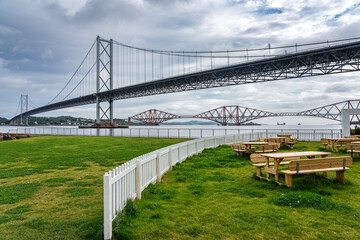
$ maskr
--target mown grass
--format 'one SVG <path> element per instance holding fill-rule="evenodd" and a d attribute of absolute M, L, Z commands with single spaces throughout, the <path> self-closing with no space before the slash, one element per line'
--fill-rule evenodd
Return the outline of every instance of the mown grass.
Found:
<path fill-rule="evenodd" d="M 328 173 L 328 179 L 324 179 L 321 174 L 294 176 L 294 187 L 290 188 L 276 184 L 272 181 L 260 180 L 255 177 L 255 169 L 251 164 L 248 156 L 238 157 L 232 152 L 229 146 L 221 146 L 215 149 L 208 149 L 176 166 L 162 178 L 162 182 L 155 185 L 150 185 L 142 194 L 142 200 L 132 203 L 137 210 L 135 216 L 128 216 L 123 213 L 114 221 L 113 226 L 114 239 L 360 239 L 360 224 L 358 220 L 360 216 L 360 178 L 359 174 L 360 166 L 359 158 L 355 160 L 350 170 L 345 173 L 347 184 L 342 184 L 335 181 L 335 173 Z M 301 151 L 310 150 L 325 151 L 319 142 L 298 142 L 293 150 L 284 148 L 280 151 Z M 330 156 L 348 155 L 343 149 L 340 153 L 334 153 Z M 280 180 L 285 182 L 282 175 Z"/>
<path fill-rule="evenodd" d="M 103 174 L 112 168 L 135 157 L 160 148 L 186 140 L 168 139 L 101 137 L 69 137 L 47 136 L 43 137 L 36 137 L 11 141 L 0 142 L 0 240 L 37 239 L 102 239 L 103 215 Z"/>

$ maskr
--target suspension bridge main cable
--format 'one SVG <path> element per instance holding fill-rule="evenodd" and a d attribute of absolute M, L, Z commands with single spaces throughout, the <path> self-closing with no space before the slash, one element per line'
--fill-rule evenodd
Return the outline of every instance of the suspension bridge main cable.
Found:
<path fill-rule="evenodd" d="M 96 41 L 96 39 L 90 48 L 86 55 L 82 61 L 79 66 L 69 80 L 59 93 L 51 100 L 48 104 L 52 103 L 64 90 L 70 83 L 81 67 L 83 63 L 84 63 L 86 59 L 89 55 L 94 46 L 95 46 Z"/>
<path fill-rule="evenodd" d="M 248 53 L 249 52 L 269 50 L 269 49 L 273 50 L 278 49 L 303 47 L 306 46 L 311 46 L 323 44 L 337 43 L 347 41 L 360 40 L 360 37 L 349 38 L 343 39 L 323 41 L 308 43 L 291 45 L 277 46 L 273 46 L 269 45 L 263 48 L 241 49 L 236 50 L 206 51 L 177 51 L 159 50 L 149 49 L 137 47 L 132 46 L 118 42 L 114 40 L 114 43 L 121 46 L 133 49 L 154 53 L 160 54 L 177 56 L 192 57 L 223 58 L 227 58 L 228 53 L 244 52 Z M 218 54 L 221 53 L 225 53 L 225 56 L 220 56 L 198 55 L 199 54 Z M 264 56 L 254 56 L 248 55 L 246 57 L 262 57 Z M 245 56 L 228 56 L 231 57 L 243 57 Z M 196 54 L 194 55 L 185 55 L 187 54 Z M 278 56 L 280 55 L 269 55 L 271 56 Z"/>

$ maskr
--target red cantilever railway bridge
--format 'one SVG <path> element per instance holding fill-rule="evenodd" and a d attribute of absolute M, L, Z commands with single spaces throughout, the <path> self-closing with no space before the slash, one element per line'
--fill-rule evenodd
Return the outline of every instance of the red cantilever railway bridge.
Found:
<path fill-rule="evenodd" d="M 301 116 L 318 117 L 337 121 L 341 121 L 341 113 L 342 109 L 360 109 L 360 100 L 348 100 L 304 111 L 293 113 L 294 112 L 276 113 L 270 112 L 252 108 L 239 106 L 224 106 L 213 109 L 199 114 L 182 116 L 162 111 L 155 109 L 151 109 L 128 118 L 131 120 L 136 120 L 144 123 L 147 125 L 157 125 L 163 122 L 174 119 L 190 118 L 194 118 L 210 120 L 218 123 L 222 125 L 239 125 L 247 122 L 266 117 L 293 116 Z M 352 115 L 350 119 L 351 123 L 359 123 L 360 121 L 359 115 Z"/>

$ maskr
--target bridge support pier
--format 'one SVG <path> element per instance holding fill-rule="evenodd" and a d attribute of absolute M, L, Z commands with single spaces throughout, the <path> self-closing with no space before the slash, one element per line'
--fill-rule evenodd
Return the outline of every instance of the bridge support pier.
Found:
<path fill-rule="evenodd" d="M 351 134 L 350 129 L 350 115 L 360 115 L 360 109 L 343 109 L 341 110 L 341 114 L 342 132 L 342 137 L 347 136 L 349 136 Z"/>

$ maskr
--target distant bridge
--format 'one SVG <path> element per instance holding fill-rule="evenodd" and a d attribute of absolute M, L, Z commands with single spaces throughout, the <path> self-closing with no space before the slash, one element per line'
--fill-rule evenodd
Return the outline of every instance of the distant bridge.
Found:
<path fill-rule="evenodd" d="M 240 106 L 224 106 L 207 111 L 199 114 L 182 116 L 161 111 L 155 109 L 151 109 L 128 118 L 131 120 L 136 120 L 144 123 L 148 125 L 156 125 L 169 120 L 187 118 L 193 118 L 204 119 L 216 122 L 222 125 L 239 125 L 247 122 L 266 117 L 300 116 L 318 117 L 337 121 L 341 122 L 341 113 L 342 109 L 360 109 L 360 100 L 348 100 L 304 111 L 294 113 L 290 112 L 282 113 L 276 113 Z M 360 115 L 351 115 L 350 123 L 360 123 Z"/>
<path fill-rule="evenodd" d="M 279 80 L 352 72 L 360 70 L 360 43 L 359 38 L 346 39 L 288 46 L 273 47 L 269 46 L 262 48 L 219 51 L 168 51 L 148 49 L 134 47 L 117 42 L 112 39 L 108 40 L 97 37 L 93 44 L 80 65 L 70 79 L 56 96 L 46 105 L 22 112 L 11 119 L 12 124 L 28 116 L 54 110 L 96 103 L 96 122 L 103 120 L 113 123 L 113 101 L 117 100 L 169 93 L 219 87 Z M 233 109 L 225 108 L 225 114 L 219 109 L 210 113 L 202 113 L 202 117 L 211 119 L 220 123 L 227 123 L 232 119 L 238 124 L 248 121 L 249 117 L 255 118 L 269 116 L 270 113 L 255 111 L 251 114 L 252 109 L 246 108 L 245 118 L 241 118 L 243 107 Z M 239 112 L 239 117 L 232 117 L 232 110 L 235 115 Z M 310 111 L 304 114 L 314 115 Z M 228 120 L 223 117 L 231 116 Z"/>

